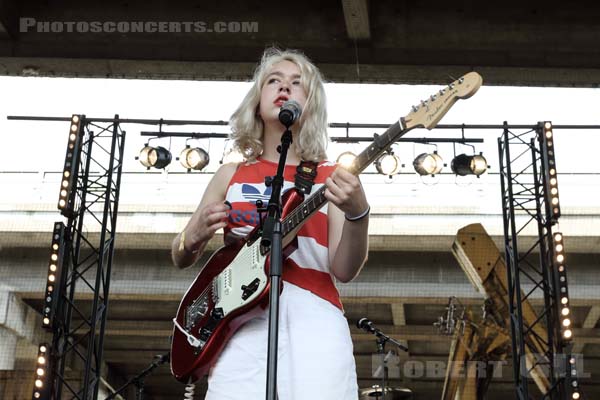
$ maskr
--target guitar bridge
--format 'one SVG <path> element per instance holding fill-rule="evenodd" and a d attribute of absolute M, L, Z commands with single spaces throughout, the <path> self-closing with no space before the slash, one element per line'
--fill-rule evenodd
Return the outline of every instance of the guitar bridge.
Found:
<path fill-rule="evenodd" d="M 186 310 L 186 324 L 185 326 L 188 331 L 195 326 L 196 322 L 204 317 L 208 311 L 209 303 L 208 293 L 204 293 L 196 299 L 194 301 Z"/>

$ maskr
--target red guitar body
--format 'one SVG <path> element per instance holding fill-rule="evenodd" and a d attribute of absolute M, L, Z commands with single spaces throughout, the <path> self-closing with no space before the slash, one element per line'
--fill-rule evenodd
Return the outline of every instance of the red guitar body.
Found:
<path fill-rule="evenodd" d="M 171 347 L 171 370 L 176 379 L 184 383 L 193 382 L 206 375 L 229 340 L 241 326 L 268 307 L 270 283 L 268 281 L 269 267 L 269 259 L 266 254 L 263 261 L 259 260 L 262 269 L 256 274 L 245 275 L 246 266 L 239 259 L 241 253 L 248 252 L 248 247 L 259 248 L 260 236 L 256 228 L 247 237 L 233 244 L 222 247 L 212 255 L 188 289 L 180 303 L 176 316 Z M 247 302 L 235 297 L 235 306 L 230 307 L 221 317 L 218 305 L 227 302 L 223 299 L 224 293 L 219 293 L 220 301 L 215 297 L 215 282 L 234 282 L 239 275 L 244 275 L 248 284 L 254 279 L 260 279 L 262 283 Z M 282 217 L 284 217 L 296 208 L 304 199 L 303 195 L 293 188 L 287 191 L 282 197 L 283 204 Z M 295 240 L 285 247 L 283 256 L 289 255 L 295 248 Z M 194 340 L 189 335 L 204 342 L 201 346 L 193 346 Z M 239 271 L 232 277 L 235 272 L 229 272 L 235 267 Z"/>

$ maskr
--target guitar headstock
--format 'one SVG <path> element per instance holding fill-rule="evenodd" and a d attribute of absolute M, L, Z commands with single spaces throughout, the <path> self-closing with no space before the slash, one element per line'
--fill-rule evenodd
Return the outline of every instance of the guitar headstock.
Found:
<path fill-rule="evenodd" d="M 469 72 L 446 87 L 433 95 L 429 99 L 422 101 L 418 106 L 413 106 L 412 110 L 404 119 L 405 128 L 410 129 L 418 127 L 423 127 L 429 129 L 434 128 L 440 120 L 457 100 L 469 98 L 477 92 L 482 83 L 482 77 L 476 72 Z"/>

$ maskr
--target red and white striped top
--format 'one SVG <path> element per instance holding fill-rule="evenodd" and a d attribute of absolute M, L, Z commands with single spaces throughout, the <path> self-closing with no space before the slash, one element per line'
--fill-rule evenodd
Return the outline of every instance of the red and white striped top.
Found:
<path fill-rule="evenodd" d="M 343 309 L 335 283 L 335 280 L 329 269 L 328 247 L 328 233 L 327 203 L 302 226 L 297 235 L 298 248 L 285 259 L 282 279 L 310 291 L 316 295 L 330 302 L 338 308 Z M 266 176 L 272 176 L 276 174 L 278 164 L 258 158 L 256 162 L 241 164 L 233 176 L 228 187 L 226 198 L 232 205 L 227 226 L 224 231 L 226 237 L 231 234 L 245 236 L 258 224 L 259 220 L 256 210 L 256 201 L 261 199 L 266 207 L 271 195 L 271 187 L 266 187 L 264 180 Z M 320 188 L 335 169 L 335 163 L 329 162 L 322 162 L 318 165 L 317 173 L 311 194 Z M 287 165 L 284 170 L 284 184 L 282 193 L 294 187 L 294 180 L 297 166 Z"/>

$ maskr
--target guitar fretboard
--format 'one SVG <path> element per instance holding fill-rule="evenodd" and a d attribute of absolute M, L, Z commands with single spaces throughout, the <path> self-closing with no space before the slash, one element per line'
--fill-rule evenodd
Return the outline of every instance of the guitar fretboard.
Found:
<path fill-rule="evenodd" d="M 399 121 L 390 126 L 383 134 L 376 136 L 372 143 L 356 157 L 349 171 L 356 175 L 360 174 L 364 169 L 378 158 L 383 153 L 387 150 L 389 146 L 410 130 L 402 127 Z M 310 216 L 324 205 L 327 200 L 324 195 L 326 187 L 323 185 L 313 194 L 282 220 L 282 234 L 285 236 L 299 226 Z"/>

